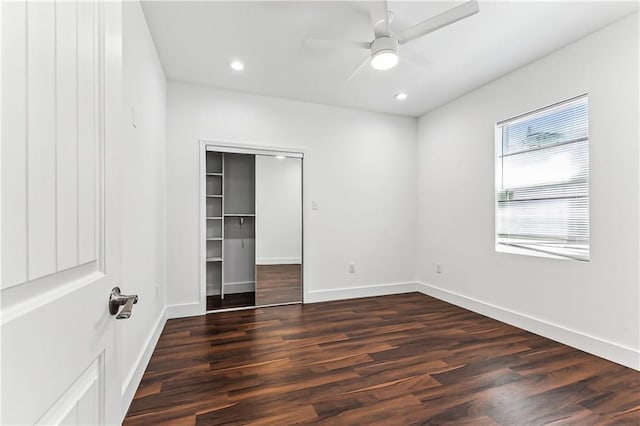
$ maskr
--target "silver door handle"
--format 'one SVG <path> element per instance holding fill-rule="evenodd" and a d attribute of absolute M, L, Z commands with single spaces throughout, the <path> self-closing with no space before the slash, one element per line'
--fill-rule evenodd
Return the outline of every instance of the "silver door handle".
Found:
<path fill-rule="evenodd" d="M 116 319 L 126 319 L 130 317 L 133 304 L 137 304 L 138 300 L 138 295 L 125 295 L 121 294 L 120 288 L 116 286 L 112 289 L 109 300 L 109 311 L 111 315 L 116 315 Z M 121 310 L 120 309 L 121 306 L 125 306 Z"/>

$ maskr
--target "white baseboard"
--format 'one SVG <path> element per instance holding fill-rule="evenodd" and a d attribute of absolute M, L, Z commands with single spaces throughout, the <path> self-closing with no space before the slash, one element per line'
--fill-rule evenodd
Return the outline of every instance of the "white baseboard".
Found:
<path fill-rule="evenodd" d="M 152 355 L 167 320 L 167 308 L 165 307 L 161 313 L 148 336 L 143 349 L 139 354 L 137 358 L 134 366 L 126 378 L 123 382 L 121 392 L 122 409 L 121 418 L 123 420 L 131 403 Z"/>
<path fill-rule="evenodd" d="M 186 317 L 204 315 L 206 308 L 200 304 L 196 302 L 197 303 L 191 303 L 179 304 L 171 305 L 167 306 L 167 318 L 169 319 Z"/>
<path fill-rule="evenodd" d="M 559 342 L 631 368 L 640 371 L 640 351 L 576 331 L 568 328 L 497 306 L 454 292 L 424 283 L 418 282 L 415 289 L 422 293 L 481 314 Z"/>
<path fill-rule="evenodd" d="M 302 264 L 302 259 L 298 257 L 294 257 L 290 258 L 256 258 L 256 265 L 269 265 L 290 264 Z"/>
<path fill-rule="evenodd" d="M 304 303 L 314 303 L 328 301 L 367 297 L 406 293 L 412 292 L 416 291 L 416 282 L 403 282 L 401 283 L 390 283 L 338 288 L 311 291 L 307 292 L 304 298 Z"/>

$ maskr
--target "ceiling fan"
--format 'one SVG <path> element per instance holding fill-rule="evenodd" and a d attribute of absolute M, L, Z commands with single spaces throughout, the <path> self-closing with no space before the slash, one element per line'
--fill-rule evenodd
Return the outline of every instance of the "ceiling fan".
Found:
<path fill-rule="evenodd" d="M 374 39 L 370 42 L 308 39 L 304 41 L 305 46 L 315 48 L 356 48 L 369 50 L 370 54 L 365 59 L 348 78 L 349 81 L 366 63 L 370 62 L 373 68 L 379 70 L 387 70 L 396 66 L 399 61 L 399 46 L 406 44 L 411 41 L 475 14 L 479 11 L 477 0 L 472 0 L 444 12 L 398 32 L 392 34 L 390 26 L 392 14 L 388 8 L 387 0 L 370 1 L 370 14 L 373 25 Z"/>

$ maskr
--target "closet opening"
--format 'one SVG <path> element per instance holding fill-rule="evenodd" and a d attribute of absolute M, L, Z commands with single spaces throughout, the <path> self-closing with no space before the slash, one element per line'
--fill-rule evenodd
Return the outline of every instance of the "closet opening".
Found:
<path fill-rule="evenodd" d="M 274 305 L 302 303 L 303 286 L 302 225 L 302 153 L 232 147 L 203 143 L 203 164 L 202 253 L 202 281 L 207 313 Z"/>

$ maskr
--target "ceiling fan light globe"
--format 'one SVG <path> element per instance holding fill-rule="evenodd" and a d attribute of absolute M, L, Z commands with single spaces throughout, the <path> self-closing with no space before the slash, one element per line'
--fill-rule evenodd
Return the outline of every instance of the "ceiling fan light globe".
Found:
<path fill-rule="evenodd" d="M 397 53 L 392 50 L 381 50 L 372 55 L 371 63 L 372 67 L 377 70 L 386 70 L 390 69 L 394 67 L 398 64 L 399 59 Z"/>

